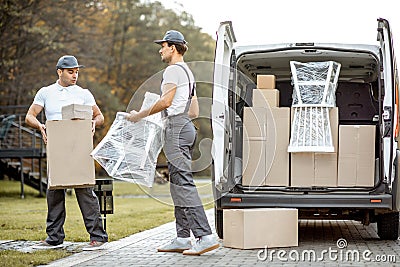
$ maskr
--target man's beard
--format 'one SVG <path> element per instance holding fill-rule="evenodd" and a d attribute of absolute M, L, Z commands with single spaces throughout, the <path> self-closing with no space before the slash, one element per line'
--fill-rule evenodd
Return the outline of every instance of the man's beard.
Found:
<path fill-rule="evenodd" d="M 167 63 L 167 64 L 170 63 L 171 59 L 170 61 L 170 58 L 166 58 L 162 57 L 162 62 Z"/>

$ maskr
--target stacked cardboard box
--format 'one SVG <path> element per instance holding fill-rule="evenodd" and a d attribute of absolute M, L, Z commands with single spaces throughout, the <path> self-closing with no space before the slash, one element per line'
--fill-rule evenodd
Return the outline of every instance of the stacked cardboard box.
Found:
<path fill-rule="evenodd" d="M 275 89 L 276 83 L 276 79 L 275 75 L 257 75 L 257 88 L 264 89 Z"/>
<path fill-rule="evenodd" d="M 253 107 L 245 107 L 243 117 L 243 169 L 242 184 L 249 186 L 289 186 L 289 155 L 287 148 L 290 136 L 290 108 L 284 107 L 279 107 L 279 92 L 275 87 L 275 75 L 258 75 L 257 80 L 257 88 L 253 90 Z M 235 248 L 246 249 L 272 247 L 289 247 L 298 245 L 298 214 L 296 209 L 266 208 L 258 209 L 236 209 L 224 210 L 223 216 L 224 246 Z"/>
<path fill-rule="evenodd" d="M 225 209 L 223 212 L 223 245 L 227 247 L 243 249 L 247 249 L 281 247 L 287 247 L 298 246 L 298 213 L 297 209 L 276 208 L 255 208 L 253 209 Z"/>
<path fill-rule="evenodd" d="M 267 108 L 268 106 L 272 108 L 273 107 L 279 107 L 279 92 L 280 91 L 275 88 L 276 84 L 276 79 L 274 75 L 258 75 L 257 78 L 257 88 L 253 90 L 253 107 L 262 107 Z"/>
<path fill-rule="evenodd" d="M 330 108 L 329 118 L 331 127 L 332 139 L 335 152 L 331 153 L 303 152 L 291 153 L 291 186 L 296 187 L 324 186 L 333 187 L 337 187 L 337 181 L 338 135 L 338 126 L 339 122 L 338 113 L 338 108 Z"/>
<path fill-rule="evenodd" d="M 339 125 L 338 114 L 338 108 L 332 108 L 329 115 L 330 119 L 333 143 L 335 151 L 334 153 L 316 153 L 311 152 L 297 153 L 291 153 L 291 174 L 290 185 L 293 187 L 308 187 L 312 186 L 323 187 L 360 187 L 358 186 L 370 187 L 374 186 L 375 168 L 375 136 L 376 126 L 372 125 Z"/>
<path fill-rule="evenodd" d="M 92 108 L 90 105 L 72 104 L 71 105 L 63 106 L 62 109 L 62 119 L 65 120 L 72 120 L 76 119 L 87 120 L 91 120 L 92 118 Z"/>
<path fill-rule="evenodd" d="M 72 116 L 74 120 L 47 121 L 46 126 L 47 138 L 48 142 L 46 147 L 47 155 L 48 179 L 48 185 L 49 189 L 65 188 L 86 187 L 94 186 L 95 182 L 95 174 L 94 161 L 90 155 L 93 149 L 93 143 L 91 114 L 85 114 L 82 110 L 80 106 L 74 105 L 63 109 L 64 113 L 63 118 Z M 76 119 L 76 116 L 87 118 L 91 119 Z"/>
<path fill-rule="evenodd" d="M 370 187 L 374 186 L 375 156 L 375 137 L 376 127 L 372 125 L 339 125 L 339 152 L 338 175 L 338 186 L 366 186 Z"/>
<path fill-rule="evenodd" d="M 266 152 L 266 174 L 265 185 L 270 186 L 289 186 L 289 170 L 290 154 L 286 151 L 289 144 L 290 136 L 290 108 L 281 107 L 279 108 L 271 108 L 267 114 L 267 120 L 268 124 L 267 131 Z"/>
<path fill-rule="evenodd" d="M 329 115 L 334 152 L 330 153 L 309 152 L 291 153 L 286 152 L 290 137 L 290 108 L 279 107 L 279 92 L 276 88 L 276 80 L 274 75 L 257 75 L 257 88 L 253 90 L 253 107 L 244 107 L 243 169 L 242 184 L 250 186 L 282 186 L 305 187 L 370 186 L 374 186 L 375 156 L 375 126 L 361 125 L 339 125 L 338 108 L 331 108 Z M 369 144 L 363 148 L 362 144 Z"/>
<path fill-rule="evenodd" d="M 275 89 L 254 89 L 253 92 L 253 106 L 256 107 L 279 107 L 279 90 Z"/>
<path fill-rule="evenodd" d="M 289 186 L 289 154 L 286 149 L 289 143 L 290 125 L 290 108 L 279 107 L 279 92 L 275 87 L 275 75 L 259 75 L 257 78 L 257 89 L 253 89 L 253 107 L 245 107 L 243 118 L 244 127 L 243 140 L 243 173 L 242 184 L 249 186 Z"/>
<path fill-rule="evenodd" d="M 243 134 L 243 172 L 242 185 L 261 186 L 265 184 L 266 168 L 266 159 L 265 155 L 266 151 L 266 130 L 267 126 L 266 115 L 266 109 L 261 107 L 245 107 L 243 118 L 244 123 Z"/>

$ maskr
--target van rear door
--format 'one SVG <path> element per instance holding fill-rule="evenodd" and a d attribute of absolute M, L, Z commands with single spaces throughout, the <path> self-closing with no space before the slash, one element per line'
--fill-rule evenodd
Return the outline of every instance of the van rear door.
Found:
<path fill-rule="evenodd" d="M 229 80 L 231 79 L 232 73 L 230 66 L 230 60 L 233 49 L 233 46 L 236 41 L 231 22 L 222 22 L 217 32 L 217 37 L 214 64 L 213 89 L 213 96 L 211 114 L 211 122 L 213 133 L 213 139 L 212 154 L 214 165 L 214 169 L 215 185 L 218 186 L 222 182 L 227 181 L 224 177 L 224 171 L 227 167 L 227 161 L 229 157 L 229 136 L 231 135 L 230 130 L 228 110 L 229 108 L 228 100 Z"/>
<path fill-rule="evenodd" d="M 382 128 L 383 142 L 384 174 L 388 180 L 390 186 L 393 181 L 393 166 L 396 153 L 396 147 L 395 140 L 398 136 L 399 125 L 398 121 L 399 95 L 397 68 L 396 63 L 393 44 L 392 36 L 389 23 L 386 19 L 378 18 L 378 42 L 379 40 L 382 51 L 384 88 L 385 88 L 383 103 L 383 121 Z"/>

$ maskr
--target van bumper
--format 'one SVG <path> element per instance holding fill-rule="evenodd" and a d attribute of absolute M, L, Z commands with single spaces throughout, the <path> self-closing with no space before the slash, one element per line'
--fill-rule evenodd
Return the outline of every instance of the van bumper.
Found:
<path fill-rule="evenodd" d="M 371 195 L 367 194 L 294 194 L 246 194 L 228 193 L 221 197 L 220 202 L 220 208 L 266 208 L 271 207 L 294 208 L 336 208 L 359 209 L 392 209 L 392 195 L 388 194 Z"/>

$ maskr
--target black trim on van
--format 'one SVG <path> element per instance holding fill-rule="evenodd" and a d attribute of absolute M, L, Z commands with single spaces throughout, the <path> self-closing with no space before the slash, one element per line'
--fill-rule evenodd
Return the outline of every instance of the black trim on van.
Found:
<path fill-rule="evenodd" d="M 293 208 L 346 208 L 355 209 L 359 208 L 376 209 L 392 209 L 392 196 L 389 194 L 374 195 L 364 194 L 328 194 L 330 195 L 315 194 L 239 194 L 228 193 L 221 198 L 221 208 L 257 208 L 264 207 L 262 208 L 270 207 Z M 233 199 L 239 200 L 241 201 L 230 201 Z"/>

